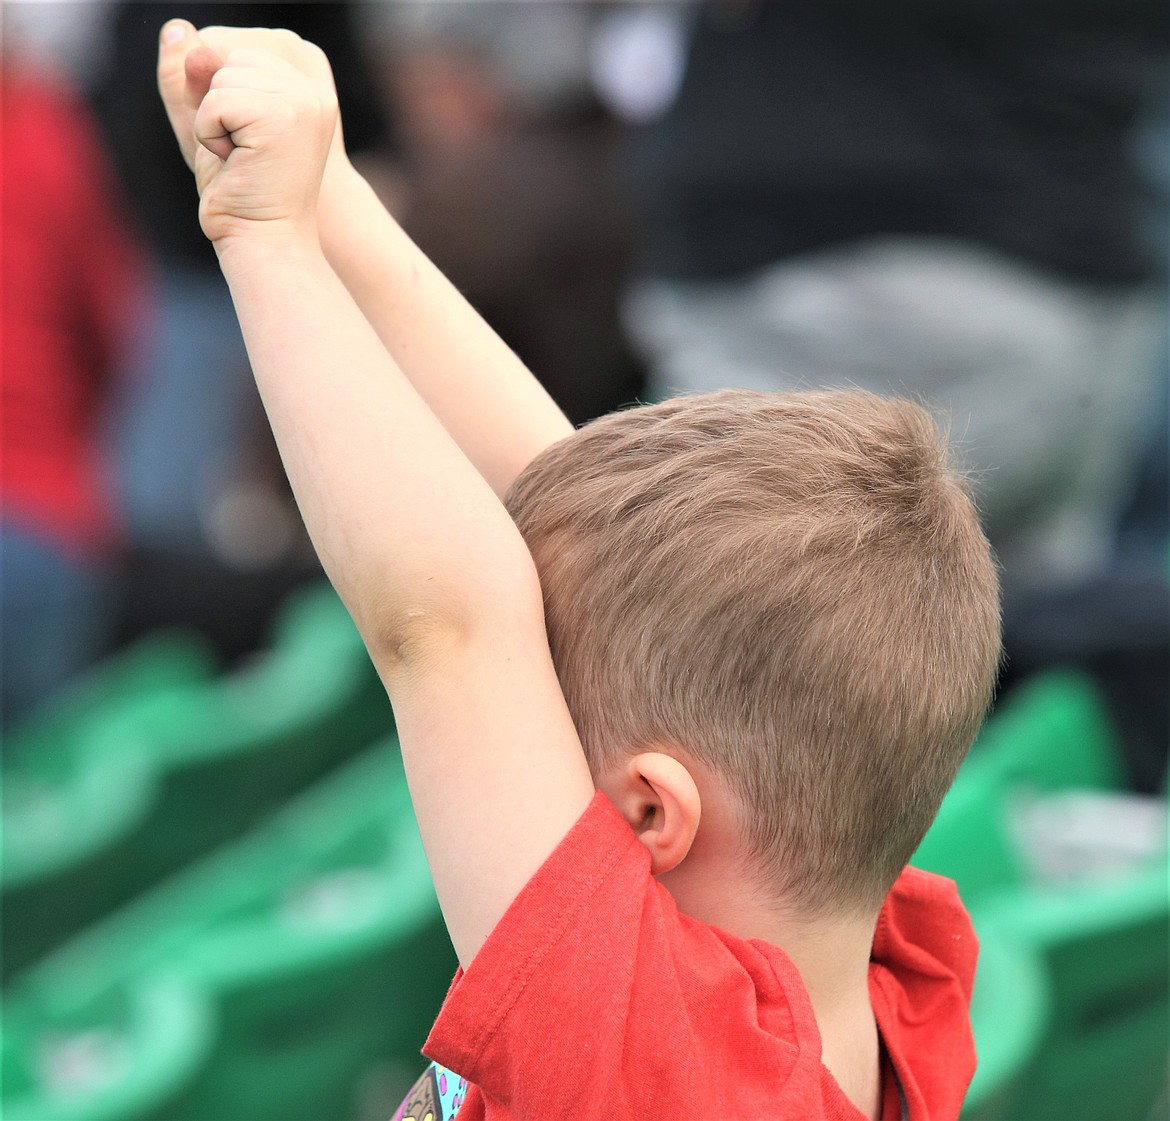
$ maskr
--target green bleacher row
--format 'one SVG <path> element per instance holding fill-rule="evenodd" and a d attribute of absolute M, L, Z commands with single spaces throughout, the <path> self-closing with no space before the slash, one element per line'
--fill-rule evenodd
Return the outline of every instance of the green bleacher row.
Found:
<path fill-rule="evenodd" d="M 6 980 L 59 942 L 197 856 L 238 835 L 289 798 L 392 728 L 392 714 L 351 620 L 329 586 L 317 586 L 292 598 L 276 623 L 269 648 L 244 667 L 220 675 L 205 643 L 193 632 L 166 633 L 147 639 L 111 660 L 66 697 L 5 736 L 0 885 L 3 891 L 3 975 Z"/>
<path fill-rule="evenodd" d="M 393 739 L 371 748 L 248 835 L 202 860 L 83 932 L 16 980 L 6 1018 L 3 1116 L 11 1121 L 185 1121 L 243 1121 L 254 1118 L 317 1121 L 373 1115 L 385 1121 L 422 1067 L 419 1049 L 454 971 L 454 956 L 446 939 Z"/>
<path fill-rule="evenodd" d="M 387 704 L 351 623 L 331 591 L 322 587 L 295 599 L 280 619 L 269 650 L 244 669 L 222 675 L 194 638 L 162 635 L 116 657 L 76 692 L 21 728 L 5 746 L 2 886 L 5 993 L 1 1116 L 12 1121 L 385 1121 L 422 1065 L 419 1050 L 454 968 L 413 819 Z M 1032 883 L 1009 819 L 1016 798 L 1071 789 L 1115 790 L 1121 777 L 1110 725 L 1089 682 L 1072 673 L 1052 673 L 1018 690 L 989 722 L 914 862 L 956 878 L 974 916 L 983 946 L 972 1014 L 980 1063 L 964 1115 L 970 1121 L 1145 1121 L 1166 1082 L 1169 949 L 1166 854 L 1107 882 L 1041 887 Z"/>

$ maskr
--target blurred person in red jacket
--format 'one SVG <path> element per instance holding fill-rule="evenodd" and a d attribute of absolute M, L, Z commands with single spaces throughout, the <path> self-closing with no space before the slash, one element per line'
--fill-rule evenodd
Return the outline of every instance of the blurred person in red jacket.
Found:
<path fill-rule="evenodd" d="M 143 261 L 124 224 L 119 199 L 86 106 L 57 75 L 18 57 L 8 41 L 0 80 L 2 137 L 3 309 L 0 505 L 0 605 L 3 640 L 0 716 L 5 724 L 27 711 L 102 652 L 111 618 L 112 571 L 119 520 L 106 481 L 100 434 L 112 379 L 135 326 L 144 283 Z"/>

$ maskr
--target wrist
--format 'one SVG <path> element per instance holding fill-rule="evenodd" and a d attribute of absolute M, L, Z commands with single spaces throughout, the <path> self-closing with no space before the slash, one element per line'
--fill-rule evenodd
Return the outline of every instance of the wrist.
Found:
<path fill-rule="evenodd" d="M 318 204 L 318 216 L 323 217 L 343 207 L 353 200 L 365 185 L 365 181 L 345 153 L 334 151 L 327 162 L 322 180 Z"/>
<path fill-rule="evenodd" d="M 324 257 L 315 226 L 298 226 L 288 223 L 262 223 L 262 228 L 231 230 L 216 238 L 213 243 L 221 269 L 228 280 L 256 271 L 265 271 L 275 268 L 285 268 Z"/>
<path fill-rule="evenodd" d="M 327 258 L 337 266 L 341 266 L 352 257 L 355 250 L 355 240 L 359 245 L 368 233 L 368 219 L 362 216 L 369 213 L 374 191 L 349 160 L 336 165 L 332 160 L 322 183 L 316 215 L 320 245 Z"/>

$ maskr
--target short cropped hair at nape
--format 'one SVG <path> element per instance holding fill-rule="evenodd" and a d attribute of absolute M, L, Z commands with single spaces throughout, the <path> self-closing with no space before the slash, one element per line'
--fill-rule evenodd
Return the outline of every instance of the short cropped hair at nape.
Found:
<path fill-rule="evenodd" d="M 1001 652 L 997 570 L 965 480 L 948 466 L 946 444 L 928 412 L 915 403 L 852 391 L 765 394 L 730 390 L 621 411 L 594 422 L 540 454 L 518 479 L 505 500 L 534 557 L 544 590 L 548 633 L 557 673 L 595 775 L 633 751 L 673 745 L 720 773 L 739 797 L 752 862 L 776 897 L 809 915 L 862 911 L 880 902 L 922 838 L 980 725 L 990 701 Z"/>

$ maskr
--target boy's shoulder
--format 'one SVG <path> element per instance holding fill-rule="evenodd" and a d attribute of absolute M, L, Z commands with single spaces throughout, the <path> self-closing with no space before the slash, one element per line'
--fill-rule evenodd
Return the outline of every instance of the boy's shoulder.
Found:
<path fill-rule="evenodd" d="M 708 1118 L 714 1103 L 733 1104 L 744 1117 L 761 1108 L 783 1116 L 852 1116 L 840 1091 L 822 1066 L 820 1038 L 813 1009 L 799 973 L 780 946 L 741 939 L 679 913 L 666 889 L 651 877 L 646 850 L 607 799 L 601 794 L 520 895 L 469 968 L 458 976 L 425 1049 L 429 1056 L 469 1081 L 473 1117 L 490 1100 L 513 1103 L 498 1116 L 639 1115 Z M 871 971 L 871 999 L 913 1117 L 955 1117 L 975 1065 L 967 1012 L 975 939 L 952 884 L 911 869 L 897 882 L 882 913 Z"/>
<path fill-rule="evenodd" d="M 680 912 L 667 890 L 652 877 L 648 852 L 609 800 L 600 792 L 571 832 L 523 890 L 469 967 L 458 975 L 423 1052 L 470 1082 L 471 1116 L 483 1116 L 484 1102 L 509 1103 L 491 1116 L 666 1116 L 699 1119 L 716 1115 L 715 1103 L 734 1105 L 744 1117 L 785 1102 L 791 1116 L 822 1116 L 823 1086 L 815 1018 L 796 969 L 779 948 L 734 938 Z"/>

